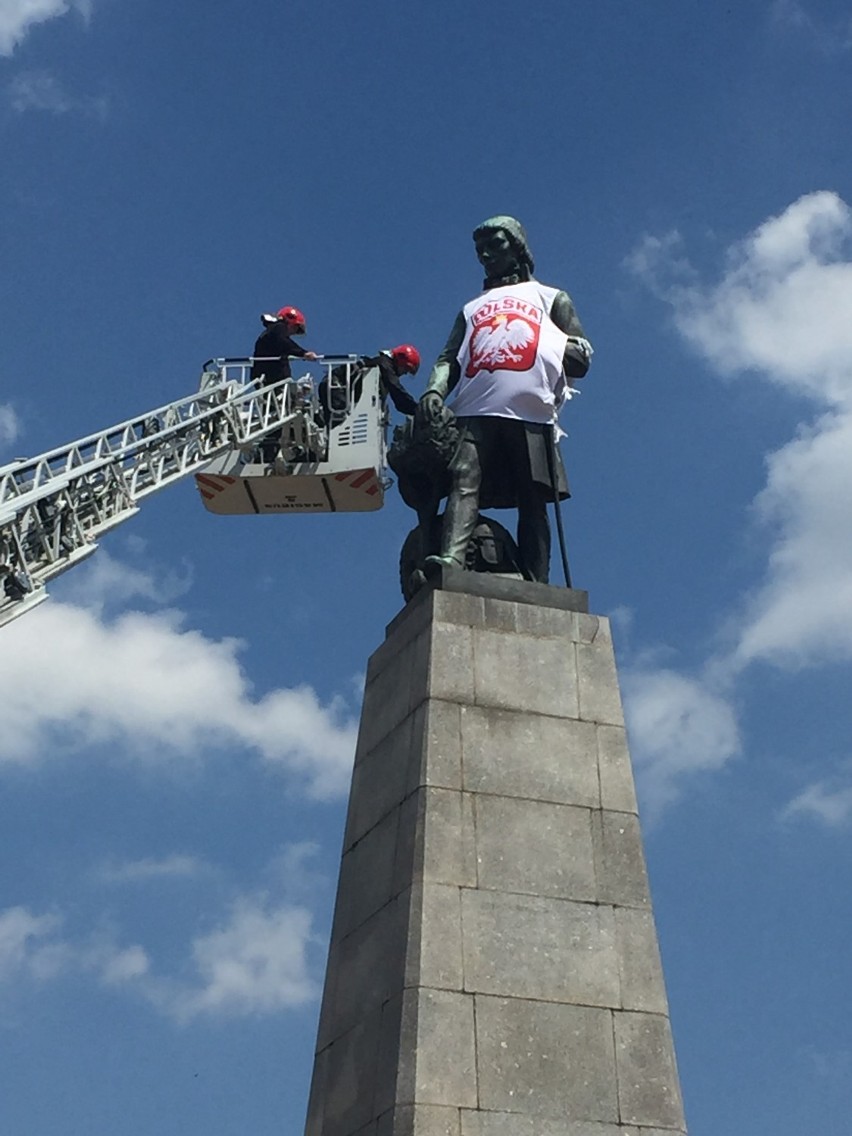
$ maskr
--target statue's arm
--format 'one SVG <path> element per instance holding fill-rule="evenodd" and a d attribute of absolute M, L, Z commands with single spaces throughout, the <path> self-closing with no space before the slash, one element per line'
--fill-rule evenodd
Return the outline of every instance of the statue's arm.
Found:
<path fill-rule="evenodd" d="M 458 361 L 458 353 L 464 339 L 466 327 L 466 322 L 463 313 L 459 312 L 446 343 L 433 368 L 424 395 L 437 394 L 443 400 L 459 381 L 460 375 L 460 369 Z"/>
<path fill-rule="evenodd" d="M 550 317 L 557 327 L 569 336 L 563 356 L 563 368 L 565 376 L 575 379 L 581 378 L 588 372 L 592 352 L 591 345 L 584 335 L 583 329 L 570 296 L 561 290 L 553 300 L 550 313 Z"/>

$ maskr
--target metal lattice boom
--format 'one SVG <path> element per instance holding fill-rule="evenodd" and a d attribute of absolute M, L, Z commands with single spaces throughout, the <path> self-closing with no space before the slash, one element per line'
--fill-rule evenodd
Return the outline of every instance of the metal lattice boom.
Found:
<path fill-rule="evenodd" d="M 65 447 L 0 467 L 0 626 L 46 599 L 46 583 L 95 551 L 97 538 L 138 511 L 138 501 L 175 481 L 200 470 L 224 450 L 250 446 L 270 432 L 305 415 L 296 380 L 288 379 L 257 389 L 246 383 L 250 361 L 216 360 L 216 370 L 205 370 L 200 391 Z"/>

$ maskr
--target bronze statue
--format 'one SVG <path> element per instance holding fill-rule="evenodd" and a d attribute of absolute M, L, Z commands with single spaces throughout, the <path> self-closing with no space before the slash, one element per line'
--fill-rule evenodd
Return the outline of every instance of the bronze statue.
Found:
<path fill-rule="evenodd" d="M 457 416 L 458 442 L 449 464 L 450 485 L 439 553 L 425 557 L 425 572 L 445 566 L 465 567 L 480 509 L 518 507 L 517 545 L 523 577 L 545 583 L 549 580 L 550 532 L 546 506 L 551 501 L 568 497 L 567 479 L 555 439 L 557 414 L 569 391 L 569 381 L 586 375 L 592 352 L 569 296 L 564 291 L 540 284 L 534 277 L 534 263 L 523 226 L 513 217 L 495 216 L 479 225 L 473 235 L 477 256 L 485 271 L 484 292 L 464 306 L 435 365 L 417 411 L 415 427 L 427 432 L 446 418 L 445 397 L 452 391 L 455 396 L 451 406 Z M 418 511 L 423 532 L 427 518 Z"/>

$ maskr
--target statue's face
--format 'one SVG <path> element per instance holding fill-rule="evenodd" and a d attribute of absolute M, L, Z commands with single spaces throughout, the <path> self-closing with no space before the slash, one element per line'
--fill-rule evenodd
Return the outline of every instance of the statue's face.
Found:
<path fill-rule="evenodd" d="M 511 274 L 518 266 L 517 255 L 510 237 L 504 229 L 496 229 L 479 234 L 475 238 L 476 254 L 485 271 L 487 277 L 498 277 Z"/>

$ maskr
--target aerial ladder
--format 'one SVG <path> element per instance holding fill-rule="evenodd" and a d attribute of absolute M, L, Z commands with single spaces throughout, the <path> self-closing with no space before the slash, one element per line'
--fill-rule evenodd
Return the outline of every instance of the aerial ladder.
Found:
<path fill-rule="evenodd" d="M 381 507 L 387 484 L 385 456 L 386 415 L 377 369 L 361 366 L 356 355 L 324 356 L 318 364 L 326 372 L 319 384 L 311 374 L 260 387 L 251 379 L 252 359 L 215 359 L 205 363 L 198 392 L 57 449 L 0 467 L 0 627 L 46 600 L 49 581 L 95 553 L 100 536 L 135 515 L 145 497 L 193 474 L 204 506 L 218 514 L 371 511 Z"/>

